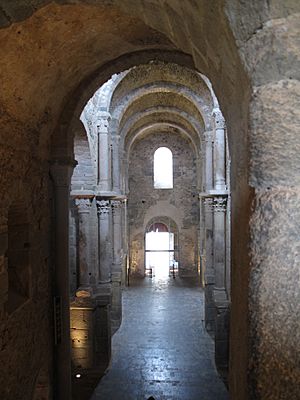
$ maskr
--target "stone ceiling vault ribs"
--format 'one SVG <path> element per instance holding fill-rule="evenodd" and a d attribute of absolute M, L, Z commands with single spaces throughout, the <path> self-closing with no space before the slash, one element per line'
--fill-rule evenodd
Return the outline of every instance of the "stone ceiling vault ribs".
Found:
<path fill-rule="evenodd" d="M 162 91 L 154 93 L 146 93 L 141 97 L 136 98 L 135 100 L 128 105 L 124 111 L 120 116 L 119 120 L 121 129 L 128 118 L 129 118 L 133 115 L 151 107 L 159 107 L 163 106 L 176 108 L 186 113 L 187 114 L 194 115 L 197 120 L 201 123 L 203 119 L 198 107 L 184 97 L 173 92 L 165 91 L 167 92 Z M 208 119 L 208 115 L 205 119 L 207 121 Z M 115 118 L 115 114 L 111 115 Z"/>
<path fill-rule="evenodd" d="M 180 126 L 176 124 L 158 122 L 141 127 L 133 133 L 130 140 L 126 144 L 124 149 L 126 154 L 129 160 L 130 151 L 132 147 L 136 141 L 149 134 L 164 131 L 171 133 L 172 129 L 176 129 L 176 133 L 180 133 L 183 136 L 188 139 L 194 152 L 197 157 L 200 151 L 197 145 L 194 140 L 191 136 L 185 129 Z"/>
<path fill-rule="evenodd" d="M 157 123 L 164 124 L 175 125 L 187 133 L 197 150 L 201 148 L 202 136 L 204 128 L 197 120 L 190 115 L 186 114 L 175 108 L 161 107 L 159 108 L 154 108 L 146 110 L 138 115 L 134 115 L 132 119 L 129 119 L 123 128 L 120 132 L 121 140 L 125 142 L 125 147 L 127 147 L 128 143 L 132 141 L 132 136 L 134 136 L 137 131 L 149 125 Z"/>
<path fill-rule="evenodd" d="M 112 99 L 111 106 L 114 107 L 114 103 L 119 102 L 128 92 L 136 90 L 140 87 L 147 87 L 155 83 L 163 82 L 165 86 L 168 85 L 175 85 L 179 87 L 183 87 L 187 90 L 200 95 L 204 102 L 208 104 L 212 103 L 212 99 L 210 91 L 204 78 L 193 69 L 175 63 L 156 61 L 151 61 L 146 64 L 140 64 L 130 69 L 129 73 L 124 76 L 117 86 Z"/>
<path fill-rule="evenodd" d="M 206 129 L 209 129 L 210 123 L 210 116 L 213 106 L 204 102 L 200 94 L 191 91 L 183 86 L 161 82 L 159 83 L 154 83 L 146 87 L 142 87 L 134 91 L 129 93 L 124 100 L 120 102 L 122 105 L 111 110 L 113 118 L 117 118 L 121 121 L 120 125 L 122 126 L 124 117 L 132 105 L 137 101 L 142 105 L 142 102 L 148 94 L 148 96 L 156 94 L 158 96 L 165 94 L 171 94 L 175 97 L 177 97 L 177 107 L 179 108 L 180 103 L 187 104 L 187 102 L 191 103 L 191 107 L 197 110 L 197 114 L 199 114 L 199 119 L 203 119 Z"/>
<path fill-rule="evenodd" d="M 72 129 L 73 121 L 80 117 L 85 105 L 93 95 L 104 83 L 108 81 L 113 74 L 117 74 L 121 71 L 125 71 L 137 65 L 150 62 L 153 60 L 159 60 L 166 63 L 170 62 L 189 68 L 194 68 L 193 60 L 191 56 L 175 49 L 146 49 L 129 52 L 118 57 L 97 68 L 93 73 L 83 79 L 74 89 L 69 95 L 65 101 L 65 105 L 58 121 L 57 126 L 54 132 L 58 133 L 62 126 L 65 133 L 70 137 L 72 143 Z M 61 133 L 53 136 L 54 153 L 58 151 L 62 137 Z"/>

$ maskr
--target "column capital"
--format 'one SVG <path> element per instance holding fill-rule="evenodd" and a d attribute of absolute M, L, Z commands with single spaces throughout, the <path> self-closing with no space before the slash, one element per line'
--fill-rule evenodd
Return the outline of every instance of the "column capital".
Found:
<path fill-rule="evenodd" d="M 207 198 L 204 198 L 204 205 L 208 211 L 213 211 L 214 208 L 213 203 L 213 198 L 209 197 L 205 197 Z"/>
<path fill-rule="evenodd" d="M 219 197 L 215 197 L 213 200 L 214 211 L 217 212 L 225 212 L 227 207 L 227 196 L 217 196 Z"/>
<path fill-rule="evenodd" d="M 91 208 L 91 203 L 90 199 L 81 198 L 79 199 L 75 199 L 75 203 L 78 209 L 78 213 L 89 213 Z"/>
<path fill-rule="evenodd" d="M 105 215 L 109 214 L 110 210 L 110 202 L 107 200 L 97 200 L 96 205 L 97 203 L 97 209 L 98 215 Z"/>
<path fill-rule="evenodd" d="M 226 127 L 225 120 L 221 111 L 220 108 L 214 108 L 212 112 L 213 121 L 215 129 L 225 129 Z"/>
<path fill-rule="evenodd" d="M 123 201 L 121 200 L 113 200 L 111 201 L 112 211 L 113 215 L 115 215 L 118 211 L 119 213 L 123 205 Z"/>
<path fill-rule="evenodd" d="M 106 134 L 108 133 L 108 129 L 109 123 L 111 117 L 109 112 L 103 111 L 98 111 L 94 116 L 94 122 L 96 125 L 98 134 Z"/>
<path fill-rule="evenodd" d="M 203 199 L 204 199 L 204 204 L 207 208 L 209 211 L 220 212 L 225 212 L 227 207 L 227 203 L 228 197 L 227 195 L 224 195 L 220 196 L 214 196 L 216 197 L 210 196 L 205 197 L 203 196 L 198 196 Z"/>

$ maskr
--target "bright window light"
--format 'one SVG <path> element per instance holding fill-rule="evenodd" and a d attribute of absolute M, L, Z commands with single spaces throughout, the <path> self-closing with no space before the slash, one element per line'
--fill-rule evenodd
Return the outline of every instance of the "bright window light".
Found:
<path fill-rule="evenodd" d="M 169 189 L 173 188 L 173 158 L 171 150 L 165 147 L 160 147 L 155 151 L 154 156 L 154 188 L 161 189 Z"/>
<path fill-rule="evenodd" d="M 146 268 L 149 269 L 151 268 L 156 278 L 167 278 L 169 275 L 169 271 L 174 261 L 174 234 L 167 232 L 152 231 L 146 233 Z"/>

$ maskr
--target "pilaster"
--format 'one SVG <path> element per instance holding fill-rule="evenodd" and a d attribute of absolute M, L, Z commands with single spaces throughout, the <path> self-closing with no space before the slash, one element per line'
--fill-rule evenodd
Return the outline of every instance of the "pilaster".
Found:
<path fill-rule="evenodd" d="M 100 283 L 102 284 L 111 282 L 111 251 L 110 228 L 110 214 L 111 210 L 110 201 L 101 199 L 103 200 L 97 200 L 98 224 L 99 250 L 99 271 Z"/>
<path fill-rule="evenodd" d="M 90 286 L 89 277 L 89 245 L 90 241 L 89 232 L 89 219 L 91 207 L 91 203 L 90 199 L 84 198 L 75 199 L 75 203 L 77 207 L 79 219 L 79 242 L 78 246 L 79 256 L 79 287 L 76 293 L 76 297 L 90 297 L 92 290 Z"/>
<path fill-rule="evenodd" d="M 71 400 L 71 360 L 70 337 L 70 313 L 69 290 L 69 206 L 70 185 L 71 178 L 76 162 L 71 159 L 54 160 L 50 167 L 50 173 L 53 181 L 55 201 L 55 261 L 55 279 L 54 283 L 55 307 L 55 321 L 56 331 L 54 360 L 55 364 L 54 388 L 55 398 L 59 400 Z"/>
<path fill-rule="evenodd" d="M 214 150 L 214 188 L 217 190 L 226 190 L 226 180 L 225 159 L 225 149 L 226 151 L 225 142 L 225 131 L 226 127 L 224 118 L 220 109 L 218 108 L 214 108 L 212 114 L 213 120 L 213 124 L 215 129 Z"/>
<path fill-rule="evenodd" d="M 97 129 L 98 141 L 98 186 L 100 191 L 107 192 L 111 189 L 110 175 L 109 171 L 110 171 L 109 163 L 110 165 L 109 154 L 109 136 L 108 131 L 110 116 L 109 112 L 98 112 L 96 116 L 95 121 Z"/>

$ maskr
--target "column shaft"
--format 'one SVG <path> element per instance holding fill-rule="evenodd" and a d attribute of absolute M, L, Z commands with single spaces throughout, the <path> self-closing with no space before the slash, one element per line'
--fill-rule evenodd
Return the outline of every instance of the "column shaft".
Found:
<path fill-rule="evenodd" d="M 99 262 L 100 266 L 99 271 L 100 283 L 107 283 L 111 282 L 111 252 L 110 229 L 110 204 L 108 200 L 102 200 L 98 201 L 97 200 L 98 214 L 99 246 Z"/>
<path fill-rule="evenodd" d="M 118 200 L 114 200 L 116 201 L 112 201 L 113 221 L 113 250 L 114 248 L 113 261 L 115 266 L 120 266 L 121 264 L 122 237 L 122 233 L 121 212 L 122 202 Z"/>
<path fill-rule="evenodd" d="M 79 222 L 79 288 L 84 289 L 88 288 L 90 284 L 89 279 L 89 218 L 91 206 L 91 203 L 89 199 L 76 199 L 76 204 L 78 208 Z"/>
<path fill-rule="evenodd" d="M 113 157 L 112 164 L 113 172 L 112 176 L 113 182 L 113 191 L 115 192 L 119 192 L 120 190 L 120 173 L 121 175 L 120 166 L 120 162 L 119 145 L 120 137 L 116 135 L 115 134 L 113 141 Z"/>
<path fill-rule="evenodd" d="M 109 156 L 109 137 L 108 133 L 109 115 L 108 113 L 99 113 L 97 121 L 98 143 L 98 184 L 100 191 L 110 191 L 110 171 L 109 164 L 110 163 Z"/>
<path fill-rule="evenodd" d="M 225 158 L 225 121 L 221 112 L 220 109 L 214 109 L 213 112 L 214 121 L 215 129 L 214 152 L 214 168 L 215 166 L 214 175 L 214 188 L 217 190 L 226 190 L 226 181 Z"/>
<path fill-rule="evenodd" d="M 226 199 L 222 198 L 214 198 L 214 211 L 215 209 L 214 218 L 214 252 L 213 259 L 214 257 L 215 279 L 215 288 L 225 290 L 225 262 L 226 264 L 225 253 L 226 246 L 225 239 L 225 223 Z"/>
<path fill-rule="evenodd" d="M 56 163 L 51 166 L 51 174 L 54 183 L 55 203 L 55 293 L 55 297 L 59 300 L 57 304 L 60 304 L 60 309 L 56 314 L 60 321 L 55 321 L 60 327 L 60 335 L 55 346 L 55 381 L 54 386 L 55 398 L 58 400 L 71 400 L 71 361 L 70 338 L 70 320 L 69 281 L 69 205 L 70 181 L 74 165 Z"/>
<path fill-rule="evenodd" d="M 213 170 L 214 172 L 213 163 L 213 133 L 212 131 L 208 131 L 204 133 L 205 137 L 205 147 L 206 145 L 205 152 L 205 161 L 206 159 L 205 166 L 205 187 L 206 191 L 211 190 L 213 187 Z"/>

